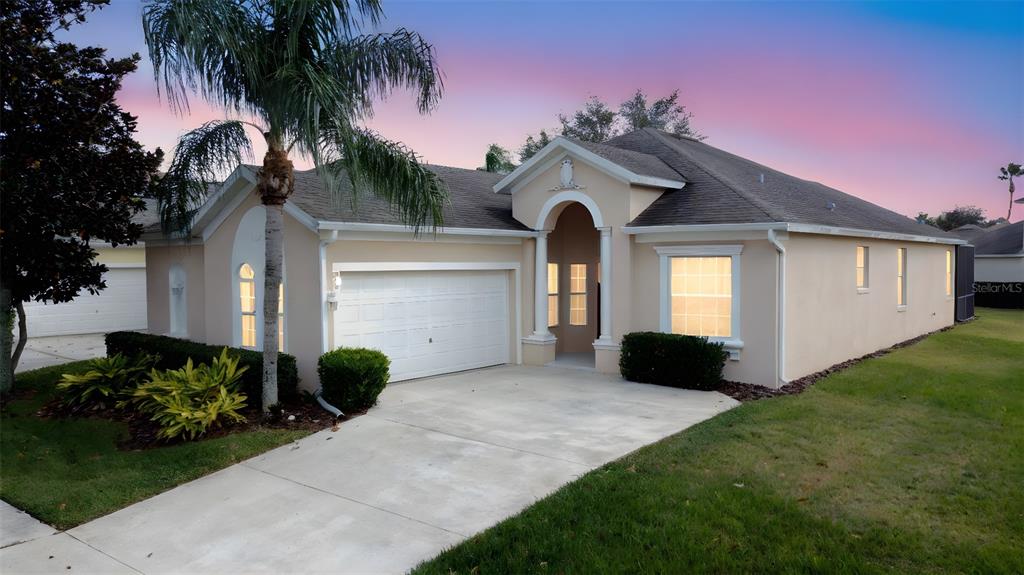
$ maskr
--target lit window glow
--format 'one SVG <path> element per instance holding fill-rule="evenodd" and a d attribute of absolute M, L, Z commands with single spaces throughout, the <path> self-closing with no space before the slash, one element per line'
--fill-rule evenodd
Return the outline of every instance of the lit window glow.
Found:
<path fill-rule="evenodd" d="M 671 332 L 679 334 L 727 338 L 732 336 L 732 257 L 671 257 Z"/>

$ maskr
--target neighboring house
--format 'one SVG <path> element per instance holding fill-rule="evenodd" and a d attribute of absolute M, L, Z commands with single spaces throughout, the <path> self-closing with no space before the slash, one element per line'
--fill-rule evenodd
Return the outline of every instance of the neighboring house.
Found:
<path fill-rule="evenodd" d="M 282 321 L 283 349 L 297 356 L 304 388 L 316 387 L 316 357 L 340 345 L 380 348 L 392 359 L 392 381 L 504 363 L 543 365 L 568 357 L 604 372 L 616 372 L 622 334 L 647 330 L 703 335 L 723 343 L 730 354 L 724 377 L 771 387 L 954 323 L 954 247 L 965 240 L 820 184 L 799 179 L 693 140 L 646 128 L 597 145 L 559 137 L 508 176 L 432 165 L 451 191 L 443 229 L 414 236 L 383 202 L 363 193 L 355 210 L 349 201 L 333 202 L 313 171 L 296 173 L 295 193 L 286 205 Z M 258 348 L 262 337 L 264 211 L 254 191 L 256 168 L 241 165 L 198 212 L 189 241 L 166 239 L 154 231 L 146 236 L 149 330 L 217 344 Z"/>
<path fill-rule="evenodd" d="M 104 242 L 93 242 L 92 246 L 97 252 L 96 262 L 105 264 L 109 270 L 103 276 L 107 287 L 95 295 L 83 290 L 73 301 L 58 304 L 35 302 L 24 303 L 29 337 L 102 333 L 119 330 L 142 330 L 147 329 L 145 251 L 143 243 L 115 248 Z M 147 209 L 135 216 L 134 221 L 146 227 L 152 226 L 158 219 L 154 200 L 147 200 Z"/>
<path fill-rule="evenodd" d="M 970 238 L 970 242 L 975 245 L 975 305 L 994 307 L 1024 308 L 1024 220 L 1016 223 L 1001 226 Z"/>

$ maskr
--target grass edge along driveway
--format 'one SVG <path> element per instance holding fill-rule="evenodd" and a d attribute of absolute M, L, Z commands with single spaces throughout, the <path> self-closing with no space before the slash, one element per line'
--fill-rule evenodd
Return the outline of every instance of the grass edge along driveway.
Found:
<path fill-rule="evenodd" d="M 495 573 L 852 572 L 1019 573 L 1024 571 L 1024 311 L 979 309 L 978 319 L 829 377 L 802 394 L 748 403 L 594 471 L 516 515 L 414 569 L 414 574 Z"/>
<path fill-rule="evenodd" d="M 58 529 L 65 530 L 207 474 L 211 473 L 307 435 L 306 431 L 274 429 L 247 430 L 212 439 L 136 451 L 120 451 L 115 445 L 128 434 L 126 424 L 98 418 L 41 419 L 34 414 L 54 396 L 56 383 L 64 372 L 85 372 L 87 362 L 82 361 L 25 372 L 17 375 L 16 398 L 6 404 L 0 421 L 0 498 Z"/>

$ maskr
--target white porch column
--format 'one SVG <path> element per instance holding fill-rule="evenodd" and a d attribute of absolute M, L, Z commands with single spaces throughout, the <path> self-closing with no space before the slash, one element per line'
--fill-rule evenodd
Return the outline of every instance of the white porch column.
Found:
<path fill-rule="evenodd" d="M 611 239 L 612 227 L 601 227 L 600 232 L 600 262 L 601 266 L 600 315 L 600 331 L 598 343 L 611 344 L 612 340 L 611 318 L 612 314 L 611 302 L 612 282 L 612 267 L 611 256 L 612 250 Z"/>
<path fill-rule="evenodd" d="M 548 281 L 547 272 L 548 268 L 547 243 L 548 231 L 540 231 L 536 239 L 535 264 L 535 319 L 533 335 L 535 339 L 552 339 L 553 335 L 548 331 Z"/>

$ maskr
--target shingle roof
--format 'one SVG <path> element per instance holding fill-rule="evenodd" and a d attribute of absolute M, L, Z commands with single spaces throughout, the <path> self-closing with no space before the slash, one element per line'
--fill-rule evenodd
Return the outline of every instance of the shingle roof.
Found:
<path fill-rule="evenodd" d="M 619 165 L 639 175 L 654 177 L 677 181 L 682 179 L 681 175 L 656 156 L 624 148 L 566 138 L 593 153 Z"/>
<path fill-rule="evenodd" d="M 666 192 L 629 225 L 642 226 L 723 223 L 785 222 L 831 226 L 956 239 L 953 235 L 822 184 L 797 178 L 689 138 L 682 138 L 649 127 L 613 139 L 606 144 L 656 156 L 683 176 L 688 184 L 681 190 Z"/>
<path fill-rule="evenodd" d="M 975 246 L 975 255 L 1011 255 L 1024 253 L 1024 220 L 1016 223 L 1005 225 L 997 229 L 989 231 L 972 241 Z"/>
<path fill-rule="evenodd" d="M 504 175 L 484 171 L 432 165 L 427 165 L 448 187 L 450 203 L 444 210 L 444 228 L 471 228 L 525 230 L 529 229 L 512 217 L 512 196 L 494 193 L 492 188 Z M 352 202 L 352 188 L 346 177 L 341 182 L 342 193 L 339 199 L 332 198 L 325 190 L 321 180 L 314 170 L 295 172 L 295 191 L 289 201 L 317 220 L 325 221 L 388 224 L 401 224 L 398 215 L 387 202 L 376 197 L 370 193 L 360 193 L 354 206 Z"/>

